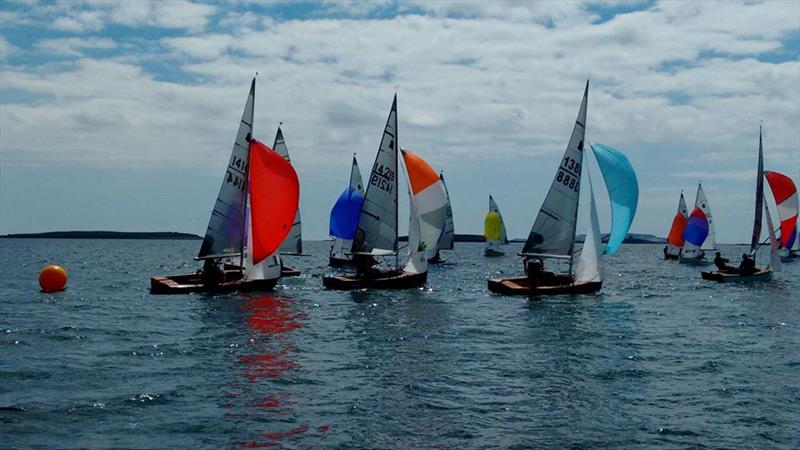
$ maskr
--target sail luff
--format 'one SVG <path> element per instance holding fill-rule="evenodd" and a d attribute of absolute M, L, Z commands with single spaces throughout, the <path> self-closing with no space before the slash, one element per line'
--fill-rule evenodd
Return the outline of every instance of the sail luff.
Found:
<path fill-rule="evenodd" d="M 762 224 L 763 198 L 763 149 L 762 128 L 760 125 L 759 132 L 759 142 L 758 161 L 756 185 L 755 209 L 753 231 L 751 242 L 751 253 L 755 252 L 759 244 Z"/>
<path fill-rule="evenodd" d="M 523 254 L 551 254 L 568 256 L 572 254 L 574 243 L 583 156 L 588 98 L 588 81 L 587 81 L 579 112 L 568 145 L 549 190 L 535 220 L 523 249 Z"/>
<path fill-rule="evenodd" d="M 223 256 L 241 255 L 245 242 L 246 228 L 245 220 L 247 184 L 249 157 L 249 140 L 252 135 L 253 127 L 255 88 L 255 78 L 253 78 L 226 171 L 210 217 L 206 233 L 197 258 L 211 258 Z"/>

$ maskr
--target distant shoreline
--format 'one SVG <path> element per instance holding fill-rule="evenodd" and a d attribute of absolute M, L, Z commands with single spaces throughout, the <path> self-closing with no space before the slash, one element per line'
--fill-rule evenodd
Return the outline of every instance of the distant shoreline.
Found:
<path fill-rule="evenodd" d="M 202 237 L 194 234 L 177 232 L 129 232 L 107 231 L 53 231 L 55 232 L 32 233 L 21 233 L 0 235 L 0 238 L 46 239 L 129 239 L 152 240 L 201 240 Z"/>

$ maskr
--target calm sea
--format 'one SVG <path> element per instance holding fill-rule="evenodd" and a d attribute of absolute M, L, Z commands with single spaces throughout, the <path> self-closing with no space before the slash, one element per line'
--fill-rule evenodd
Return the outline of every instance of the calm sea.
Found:
<path fill-rule="evenodd" d="M 786 265 L 771 284 L 720 285 L 700 280 L 698 268 L 659 260 L 661 246 L 629 245 L 607 260 L 602 294 L 531 300 L 490 295 L 485 278 L 520 273 L 518 257 L 485 259 L 480 244 L 457 244 L 458 249 L 445 255 L 451 262 L 431 269 L 426 290 L 345 293 L 322 290 L 321 276 L 327 269 L 327 242 L 306 243 L 311 256 L 290 258 L 288 263 L 303 270 L 303 277 L 284 280 L 272 294 L 149 296 L 149 276 L 196 270 L 197 241 L 56 240 L 0 240 L 0 404 L 21 406 L 25 411 L 0 411 L 0 447 L 7 448 L 403 448 L 624 447 L 799 448 L 800 437 L 800 261 Z M 37 274 L 46 263 L 60 263 L 70 272 L 69 290 L 56 294 L 39 293 Z M 742 249 L 722 246 L 730 257 Z"/>

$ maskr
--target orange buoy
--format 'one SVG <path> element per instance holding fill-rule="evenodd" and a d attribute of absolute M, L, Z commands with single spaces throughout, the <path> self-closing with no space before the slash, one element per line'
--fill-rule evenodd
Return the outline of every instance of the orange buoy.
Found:
<path fill-rule="evenodd" d="M 41 270 L 39 277 L 39 283 L 43 292 L 57 292 L 65 289 L 67 281 L 67 271 L 58 265 L 48 265 Z"/>

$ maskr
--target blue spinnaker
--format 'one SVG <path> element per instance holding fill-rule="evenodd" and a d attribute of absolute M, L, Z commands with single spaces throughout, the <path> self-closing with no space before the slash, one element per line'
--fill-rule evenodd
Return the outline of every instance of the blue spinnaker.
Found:
<path fill-rule="evenodd" d="M 638 184 L 634 169 L 625 155 L 618 150 L 603 144 L 591 144 L 592 149 L 602 173 L 609 195 L 612 211 L 612 224 L 609 239 L 604 253 L 610 255 L 616 252 L 619 248 L 627 234 L 634 219 L 638 201 Z"/>
<path fill-rule="evenodd" d="M 329 226 L 329 234 L 333 237 L 341 239 L 353 239 L 357 228 L 362 205 L 364 202 L 364 197 L 362 193 L 352 187 L 348 187 L 340 196 L 331 211 Z"/>
<path fill-rule="evenodd" d="M 690 215 L 683 236 L 685 240 L 699 247 L 702 246 L 709 233 L 709 224 L 706 216 L 699 208 L 695 208 Z"/>

